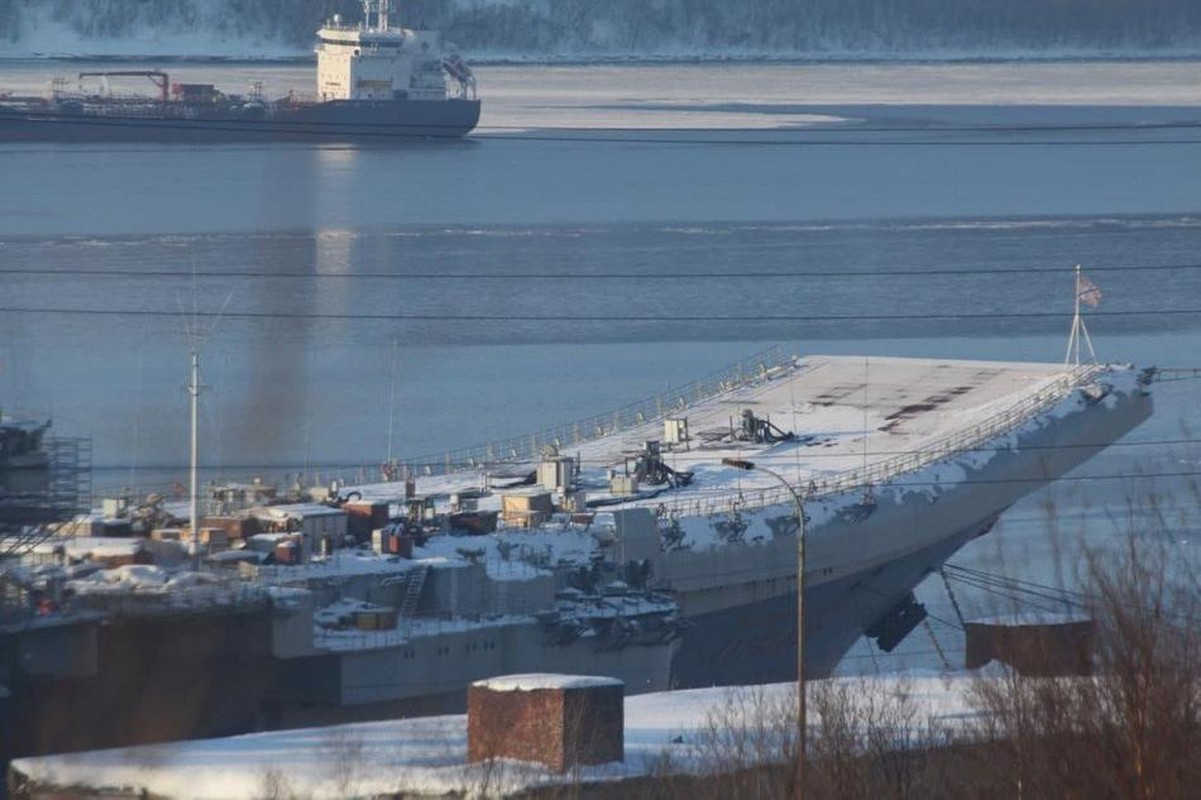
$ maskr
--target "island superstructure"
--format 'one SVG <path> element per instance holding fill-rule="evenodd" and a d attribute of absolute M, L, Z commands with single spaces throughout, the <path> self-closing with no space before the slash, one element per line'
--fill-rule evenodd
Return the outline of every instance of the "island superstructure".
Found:
<path fill-rule="evenodd" d="M 211 84 L 175 82 L 162 70 L 122 70 L 79 73 L 77 87 L 69 88 L 67 79 L 56 79 L 45 97 L 0 96 L 0 141 L 68 141 L 241 142 L 289 140 L 319 142 L 377 142 L 457 138 L 469 133 L 478 123 L 480 110 L 474 74 L 459 55 L 444 52 L 440 33 L 392 26 L 389 0 L 364 0 L 362 21 L 350 25 L 336 15 L 317 31 L 317 64 L 315 94 L 291 92 L 285 97 L 265 98 L 261 85 L 252 85 L 246 93 L 226 93 Z M 150 96 L 114 91 L 117 81 L 149 80 L 158 91 Z"/>
<path fill-rule="evenodd" d="M 795 675 L 798 498 L 805 516 L 808 674 L 826 675 L 864 634 L 890 650 L 924 618 L 913 588 L 966 542 L 985 533 L 1010 504 L 1075 467 L 1138 425 L 1151 413 L 1150 372 L 1131 367 L 824 356 L 764 356 L 681 390 L 577 423 L 420 462 L 385 465 L 386 482 L 308 491 L 303 502 L 263 483 L 211 486 L 199 535 L 208 552 L 203 572 L 191 572 L 182 511 L 156 496 L 124 508 L 117 503 L 78 522 L 84 534 L 42 547 L 42 563 L 9 569 L 9 585 L 55 601 L 29 623 L 4 630 L 5 653 L 35 650 L 45 658 L 9 668 L 13 730 L 40 717 L 54 698 L 82 719 L 154 718 L 148 737 L 169 738 L 454 709 L 470 681 L 515 671 L 602 671 L 625 680 L 629 691 L 783 680 Z M 733 468 L 727 459 L 750 460 L 781 476 Z M 142 730 L 131 721 L 105 731 Z"/>

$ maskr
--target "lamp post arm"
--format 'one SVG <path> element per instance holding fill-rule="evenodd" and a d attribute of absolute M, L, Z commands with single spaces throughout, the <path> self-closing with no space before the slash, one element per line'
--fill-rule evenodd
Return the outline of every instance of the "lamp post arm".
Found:
<path fill-rule="evenodd" d="M 793 790 L 795 800 L 803 799 L 807 736 L 804 655 L 804 637 L 805 625 L 804 600 L 805 578 L 805 522 L 803 500 L 795 488 L 781 475 L 773 470 L 746 459 L 734 458 L 722 458 L 722 464 L 739 469 L 761 471 L 777 479 L 792 495 L 797 521 L 797 673 L 797 749 Z"/>

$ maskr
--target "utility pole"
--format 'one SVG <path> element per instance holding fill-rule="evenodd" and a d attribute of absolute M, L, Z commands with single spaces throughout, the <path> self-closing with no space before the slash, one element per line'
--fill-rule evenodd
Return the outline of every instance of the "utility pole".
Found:
<path fill-rule="evenodd" d="M 191 367 L 189 384 L 186 388 L 190 397 L 190 435 L 191 439 L 190 456 L 190 507 L 189 511 L 191 542 L 191 546 L 195 569 L 199 572 L 200 564 L 198 481 L 198 401 L 202 387 L 199 378 L 199 351 L 194 349 L 191 353 Z"/>
<path fill-rule="evenodd" d="M 797 756 L 795 764 L 793 800 L 801 800 L 804 795 L 804 782 L 807 738 L 804 645 L 804 626 L 805 552 L 804 548 L 805 528 L 803 502 L 795 488 L 785 478 L 775 471 L 745 459 L 723 458 L 721 464 L 745 470 L 764 472 L 777 480 L 791 493 L 797 524 L 797 644 Z"/>

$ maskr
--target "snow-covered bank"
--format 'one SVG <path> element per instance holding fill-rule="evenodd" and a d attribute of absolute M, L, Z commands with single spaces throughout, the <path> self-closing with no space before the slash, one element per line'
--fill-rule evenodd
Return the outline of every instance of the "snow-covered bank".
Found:
<path fill-rule="evenodd" d="M 469 55 L 508 59 L 658 58 L 662 59 L 791 57 L 804 59 L 923 58 L 1135 57 L 1192 55 L 1201 51 L 1201 8 L 1188 0 L 1144 0 L 1138 4 L 1100 0 L 1063 0 L 1050 6 L 1037 0 L 1016 0 L 1000 5 L 982 0 L 811 0 L 802 6 L 769 0 L 678 0 L 594 2 L 590 0 L 412 0 L 399 8 L 404 25 L 441 30 Z M 255 59 L 277 51 L 307 51 L 318 23 L 334 13 L 358 20 L 361 6 L 353 0 L 144 0 L 134 3 L 118 0 L 0 0 L 0 38 L 9 41 L 8 54 L 139 55 L 221 55 Z"/>
<path fill-rule="evenodd" d="M 489 785 L 494 793 L 556 782 L 615 780 L 654 773 L 667 762 L 678 772 L 695 772 L 705 766 L 698 762 L 698 738 L 710 720 L 741 720 L 747 725 L 765 721 L 742 717 L 740 712 L 757 710 L 769 716 L 791 706 L 796 688 L 790 683 L 762 687 L 701 689 L 635 696 L 625 700 L 625 762 L 583 768 L 579 775 L 556 776 L 532 765 L 508 761 L 502 765 L 466 764 L 466 716 L 458 715 L 348 725 L 331 728 L 285 731 L 215 739 L 14 760 L 12 771 L 42 786 L 136 789 L 161 798 L 231 798 L 263 796 L 266 784 L 283 779 L 292 794 L 316 798 L 390 793 L 443 795 L 456 792 L 470 795 Z M 975 678 L 965 674 L 946 676 L 913 674 L 866 679 L 850 678 L 818 683 L 846 686 L 859 696 L 901 697 L 917 711 L 912 717 L 914 736 L 961 730 L 977 717 L 968 700 Z M 810 728 L 820 727 L 820 717 L 811 713 Z"/>

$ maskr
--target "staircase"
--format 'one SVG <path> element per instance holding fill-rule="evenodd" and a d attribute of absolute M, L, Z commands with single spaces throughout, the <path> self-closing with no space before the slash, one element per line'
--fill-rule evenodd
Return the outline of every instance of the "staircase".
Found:
<path fill-rule="evenodd" d="M 399 609 L 399 613 L 402 618 L 410 618 L 415 615 L 423 588 L 430 568 L 428 564 L 421 564 L 409 571 Z"/>

